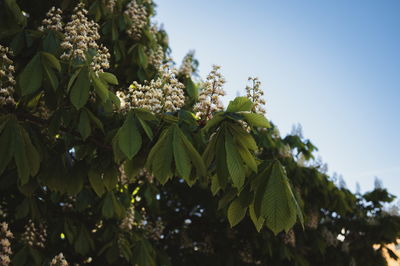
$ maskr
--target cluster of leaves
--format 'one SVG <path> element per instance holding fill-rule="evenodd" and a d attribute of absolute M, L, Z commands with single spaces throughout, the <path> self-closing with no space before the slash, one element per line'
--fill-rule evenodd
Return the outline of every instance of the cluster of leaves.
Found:
<path fill-rule="evenodd" d="M 132 40 L 124 33 L 130 22 L 124 11 L 128 1 L 117 0 L 114 11 L 107 9 L 105 0 L 84 0 L 90 17 L 100 25 L 101 42 L 111 50 L 110 72 L 94 73 L 89 66 L 96 51 L 88 51 L 87 60 L 60 61 L 63 33 L 50 30 L 36 31 L 52 4 L 48 1 L 27 1 L 5 0 L 0 3 L 0 43 L 13 49 L 17 78 L 15 98 L 18 103 L 15 107 L 0 108 L 0 205 L 8 211 L 7 222 L 16 237 L 12 244 L 14 265 L 46 264 L 61 251 L 69 262 L 83 263 L 90 257 L 93 264 L 124 265 L 187 265 L 191 263 L 217 265 L 267 264 L 272 265 L 335 265 L 355 262 L 364 265 L 375 265 L 382 260 L 380 249 L 374 251 L 372 244 L 392 243 L 399 234 L 400 222 L 398 217 L 383 215 L 381 202 L 393 200 L 385 190 L 361 196 L 338 187 L 316 167 L 300 167 L 294 158 L 280 151 L 285 147 L 300 152 L 310 161 L 315 148 L 310 142 L 293 135 L 283 139 L 275 134 L 275 128 L 263 115 L 251 112 L 254 103 L 243 96 L 231 101 L 225 111 L 216 113 L 210 121 L 200 121 L 192 111 L 200 88 L 187 76 L 177 76 L 185 86 L 187 102 L 184 108 L 174 113 L 154 114 L 139 108 L 121 112 L 116 94 L 117 89 L 128 88 L 132 81 L 152 80 L 157 74 L 157 68 L 149 63 L 147 51 L 161 46 L 165 53 L 169 51 L 166 33 L 160 29 L 156 34 L 150 32 L 150 18 L 140 40 Z M 47 226 L 46 248 L 34 247 L 21 240 L 25 225 L 29 219 Z M 322 230 L 329 230 L 335 237 L 345 230 L 350 252 L 341 251 L 342 244 L 328 245 Z M 136 226 L 128 231 L 119 226 L 133 204 L 137 210 L 135 214 Z M 164 223 L 166 229 L 157 237 L 149 237 L 149 229 L 138 224 L 148 224 L 159 220 Z M 308 213 L 315 210 L 319 215 L 318 225 L 314 230 L 307 229 Z M 75 1 L 63 0 L 58 6 L 66 15 L 72 12 Z M 295 246 L 286 244 L 282 237 L 294 230 L 297 240 Z M 143 1 L 149 17 L 154 14 L 154 5 Z M 154 180 L 141 177 L 143 168 L 154 176 Z M 43 116 L 37 109 L 44 104 L 47 114 Z M 243 259 L 249 249 L 252 258 Z"/>

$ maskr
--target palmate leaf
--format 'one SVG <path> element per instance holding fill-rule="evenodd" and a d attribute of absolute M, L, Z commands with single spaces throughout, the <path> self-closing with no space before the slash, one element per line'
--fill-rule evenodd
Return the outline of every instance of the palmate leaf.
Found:
<path fill-rule="evenodd" d="M 291 190 L 289 182 L 283 167 L 279 161 L 274 161 L 269 167 L 260 174 L 261 181 L 257 185 L 254 204 L 256 217 L 258 220 L 260 217 L 265 218 L 267 226 L 276 234 L 283 230 L 287 231 L 295 224 L 298 212 L 295 199 Z"/>
<path fill-rule="evenodd" d="M 19 176 L 20 185 L 23 185 L 29 182 L 29 177 L 36 175 L 39 170 L 40 162 L 40 157 L 36 149 L 33 145 L 26 130 L 21 126 L 19 124 L 15 116 L 10 116 L 6 124 L 4 124 L 4 128 L 2 133 L 0 136 L 0 144 L 1 152 L 0 159 L 2 159 L 0 165 L 1 174 L 13 158 L 17 167 L 18 176 Z"/>

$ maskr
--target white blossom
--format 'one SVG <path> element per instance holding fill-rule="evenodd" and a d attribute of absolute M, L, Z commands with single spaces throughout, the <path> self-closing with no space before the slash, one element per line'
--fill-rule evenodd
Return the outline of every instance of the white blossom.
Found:
<path fill-rule="evenodd" d="M 108 10 L 112 13 L 114 10 L 116 4 L 116 0 L 103 0 L 105 1 L 105 5 Z"/>
<path fill-rule="evenodd" d="M 295 233 L 293 229 L 291 229 L 286 233 L 284 234 L 283 241 L 286 245 L 291 245 L 289 246 L 295 247 L 296 243 L 296 237 Z"/>
<path fill-rule="evenodd" d="M 133 82 L 126 92 L 122 91 L 118 91 L 117 94 L 121 101 L 121 108 L 124 110 L 128 110 L 132 108 L 144 108 L 154 113 L 171 112 L 177 111 L 184 105 L 185 101 L 184 93 L 183 91 L 184 85 L 176 79 L 176 69 L 172 69 L 166 64 L 159 69 L 159 77 L 145 84 L 139 84 L 137 81 Z"/>
<path fill-rule="evenodd" d="M 57 255 L 51 260 L 50 265 L 59 266 L 67 266 L 69 265 L 63 254 L 64 253 L 60 253 Z"/>
<path fill-rule="evenodd" d="M 128 210 L 127 209 L 126 215 L 121 222 L 120 227 L 122 229 L 128 231 L 132 230 L 136 224 L 135 217 L 135 208 L 134 204 L 131 204 L 131 205 Z"/>
<path fill-rule="evenodd" d="M 61 45 L 62 49 L 64 49 L 64 53 L 61 55 L 61 59 L 66 60 L 78 59 L 85 61 L 88 55 L 89 49 L 91 49 L 96 52 L 92 59 L 91 67 L 96 73 L 104 70 L 110 67 L 109 62 L 110 55 L 107 48 L 96 42 L 100 39 L 99 28 L 100 26 L 92 20 L 89 20 L 87 16 L 88 11 L 84 7 L 84 3 L 79 3 L 75 8 L 70 20 L 66 25 L 64 31 L 65 38 Z"/>
<path fill-rule="evenodd" d="M 159 45 L 155 50 L 151 49 L 148 49 L 146 54 L 148 55 L 148 60 L 149 64 L 153 66 L 154 68 L 159 69 L 162 64 L 164 60 L 165 55 L 164 54 L 163 48 Z"/>
<path fill-rule="evenodd" d="M 3 266 L 10 265 L 11 260 L 10 259 L 12 253 L 10 239 L 12 239 L 13 235 L 11 231 L 9 230 L 8 225 L 6 222 L 2 222 L 1 224 L 0 222 L 0 265 Z"/>
<path fill-rule="evenodd" d="M 0 107 L 13 106 L 16 104 L 13 96 L 14 92 L 14 87 L 16 83 L 14 76 L 15 69 L 13 63 L 13 62 L 10 58 L 12 55 L 12 51 L 7 47 L 0 45 Z"/>
<path fill-rule="evenodd" d="M 261 83 L 257 77 L 249 77 L 248 80 L 252 82 L 252 86 L 246 86 L 246 93 L 248 98 L 252 101 L 254 105 L 252 109 L 252 112 L 263 114 L 266 112 L 264 107 L 266 102 L 265 101 L 262 97 L 264 93 L 260 87 Z"/>
<path fill-rule="evenodd" d="M 33 113 L 33 115 L 34 115 L 43 119 L 48 120 L 52 113 L 50 109 L 47 106 L 43 98 L 43 96 L 42 95 L 38 102 Z"/>
<path fill-rule="evenodd" d="M 25 244 L 33 247 L 34 246 L 41 248 L 44 248 L 47 236 L 47 231 L 44 225 L 42 224 L 41 223 L 38 227 L 32 220 L 29 220 L 27 224 L 24 226 L 25 230 L 21 237 L 22 240 Z"/>
<path fill-rule="evenodd" d="M 194 52 L 195 51 L 189 51 L 185 56 L 182 61 L 182 63 L 179 70 L 179 74 L 180 74 L 188 78 L 190 78 L 194 70 L 193 68 Z"/>
<path fill-rule="evenodd" d="M 142 34 L 142 30 L 147 24 L 147 19 L 148 15 L 146 9 L 143 5 L 138 4 L 137 0 L 133 0 L 128 3 L 127 8 L 125 11 L 126 16 L 131 20 L 131 22 L 126 31 L 126 32 L 131 38 L 135 40 L 139 40 L 141 38 Z"/>
<path fill-rule="evenodd" d="M 43 25 L 38 28 L 39 31 L 44 31 L 45 29 L 50 30 L 61 32 L 63 31 L 62 14 L 62 10 L 53 6 L 46 14 L 46 15 L 45 19 L 43 19 L 42 24 Z"/>
<path fill-rule="evenodd" d="M 226 92 L 222 89 L 225 82 L 225 79 L 219 71 L 220 66 L 213 65 L 213 69 L 212 70 L 207 77 L 203 85 L 203 88 L 200 93 L 198 98 L 199 102 L 194 106 L 194 110 L 199 117 L 203 120 L 207 120 L 211 119 L 214 112 L 221 111 L 223 110 L 223 106 L 220 100 L 220 96 L 224 96 Z"/>

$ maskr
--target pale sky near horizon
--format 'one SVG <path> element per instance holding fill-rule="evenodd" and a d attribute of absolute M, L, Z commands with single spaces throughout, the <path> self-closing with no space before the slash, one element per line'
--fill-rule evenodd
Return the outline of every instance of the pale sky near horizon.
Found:
<path fill-rule="evenodd" d="M 242 95 L 249 75 L 260 77 L 267 102 L 267 115 L 279 128 L 283 136 L 289 133 L 293 124 L 301 123 L 305 137 L 310 139 L 319 149 L 318 155 L 328 164 L 330 173 L 336 172 L 344 177 L 348 187 L 354 191 L 356 182 L 360 183 L 362 192 L 372 188 L 375 176 L 379 177 L 391 193 L 400 197 L 400 158 L 398 154 L 400 143 L 398 136 L 400 128 L 400 26 L 400 1 L 394 0 L 375 1 L 371 0 L 308 1 L 230 0 L 205 0 L 199 1 L 177 0 L 158 0 L 156 21 L 163 24 L 169 36 L 172 55 L 178 64 L 189 49 L 195 51 L 200 64 L 200 75 L 205 77 L 213 64 L 221 65 L 223 74 L 226 78 L 227 101 L 235 97 L 239 91 Z"/>

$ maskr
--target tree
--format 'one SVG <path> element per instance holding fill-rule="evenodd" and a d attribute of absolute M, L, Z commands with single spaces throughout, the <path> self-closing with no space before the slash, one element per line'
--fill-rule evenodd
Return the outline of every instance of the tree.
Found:
<path fill-rule="evenodd" d="M 300 135 L 280 136 L 275 126 L 265 118 L 260 81 L 251 78 L 246 97 L 237 97 L 224 109 L 219 99 L 223 92 L 224 78 L 215 66 L 204 82 L 198 82 L 194 77 L 198 63 L 190 52 L 178 70 L 168 58 L 169 49 L 166 32 L 150 22 L 156 6 L 149 0 L 113 0 L 61 1 L 54 8 L 51 1 L 27 1 L 5 0 L 0 3 L 0 149 L 1 265 L 28 265 L 59 265 L 91 263 L 95 265 L 315 265 L 338 265 L 345 264 L 374 265 L 385 264 L 380 251 L 399 236 L 400 219 L 382 211 L 382 203 L 392 201 L 394 197 L 381 187 L 364 195 L 355 195 L 343 187 L 337 187 L 318 165 L 312 165 L 315 147 Z M 378 250 L 373 249 L 372 244 L 382 244 Z"/>

